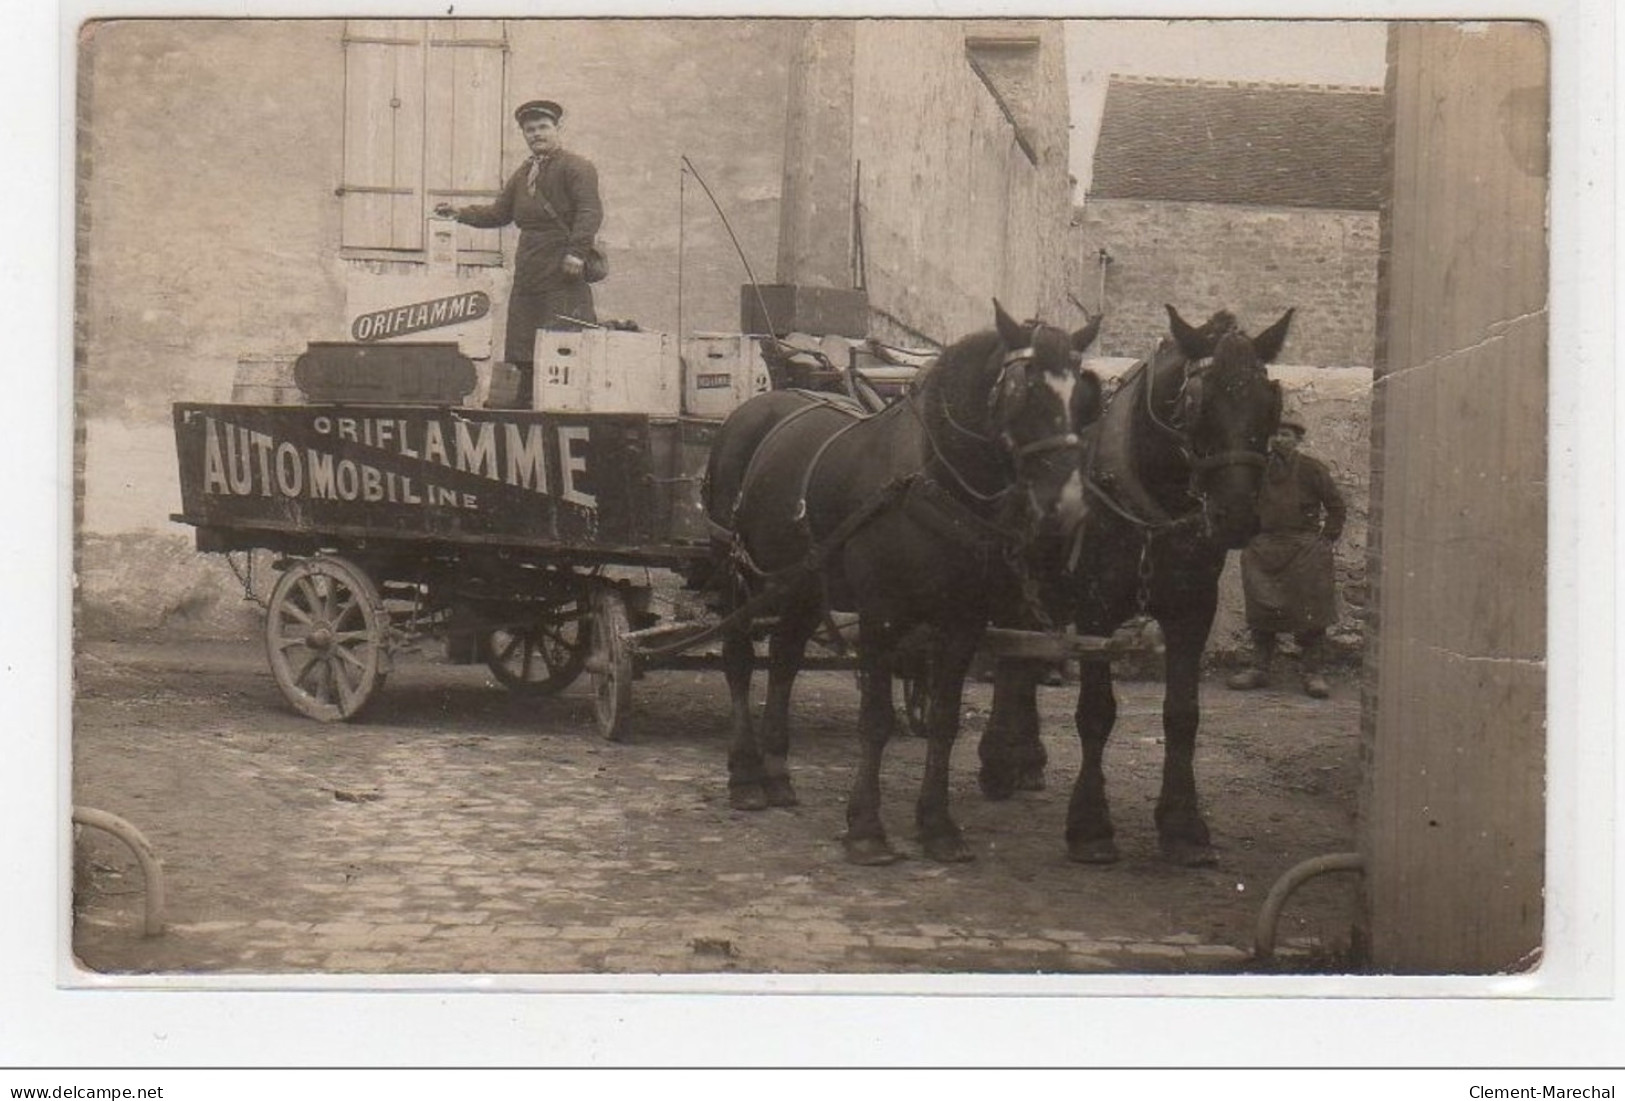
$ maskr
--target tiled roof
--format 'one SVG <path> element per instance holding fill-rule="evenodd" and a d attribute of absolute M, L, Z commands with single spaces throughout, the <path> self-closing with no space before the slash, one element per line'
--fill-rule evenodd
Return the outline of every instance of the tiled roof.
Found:
<path fill-rule="evenodd" d="M 1380 88 L 1165 80 L 1113 76 L 1108 86 L 1089 197 L 1365 210 L 1378 210 L 1385 181 L 1383 153 L 1384 99 Z"/>

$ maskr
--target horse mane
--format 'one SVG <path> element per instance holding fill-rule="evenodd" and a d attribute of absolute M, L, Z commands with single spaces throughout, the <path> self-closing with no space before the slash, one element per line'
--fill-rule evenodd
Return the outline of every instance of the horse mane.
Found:
<path fill-rule="evenodd" d="M 946 347 L 930 362 L 919 370 L 912 383 L 914 388 L 923 388 L 928 385 L 940 386 L 963 371 L 966 363 L 976 366 L 983 365 L 1000 340 L 997 330 L 990 328 L 962 337 Z"/>
<path fill-rule="evenodd" d="M 972 371 L 987 365 L 1003 339 L 997 328 L 987 328 L 962 337 L 941 351 L 931 363 L 920 369 L 913 382 L 913 387 L 920 388 L 928 384 L 943 385 L 948 377 L 958 378 L 968 365 Z M 1066 330 L 1030 318 L 1021 325 L 1035 351 L 1043 354 L 1046 350 L 1040 345 L 1054 341 L 1059 342 L 1060 348 L 1048 350 L 1059 358 L 1072 355 L 1071 336 Z"/>

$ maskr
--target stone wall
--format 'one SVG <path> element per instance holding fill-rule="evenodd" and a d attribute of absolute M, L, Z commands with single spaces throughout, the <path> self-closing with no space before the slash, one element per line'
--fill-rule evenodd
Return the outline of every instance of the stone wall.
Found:
<path fill-rule="evenodd" d="M 990 325 L 995 296 L 1017 317 L 1040 316 L 1055 324 L 1081 325 L 1082 313 L 1066 299 L 1065 259 L 1053 245 L 1064 238 L 1070 215 L 1068 116 L 1063 41 L 1057 23 L 1001 21 L 984 29 L 1003 37 L 1029 34 L 1036 45 L 1025 59 L 1033 77 L 1023 84 L 999 87 L 1034 155 L 1030 160 L 995 95 L 966 60 L 966 40 L 980 25 L 953 21 L 876 21 L 864 24 L 856 43 L 853 156 L 861 170 L 861 203 L 868 284 L 881 330 L 889 316 L 942 343 Z M 906 344 L 911 333 L 901 328 L 894 336 Z"/>
<path fill-rule="evenodd" d="M 1174 305 L 1188 320 L 1199 321 L 1220 307 L 1231 309 L 1251 332 L 1263 328 L 1291 306 L 1297 310 L 1283 356 L 1284 361 L 1322 366 L 1369 367 L 1374 363 L 1378 229 L 1376 213 L 1118 200 L 1091 200 L 1075 211 L 1071 255 L 1073 294 L 1093 311 L 1102 309 L 1100 249 L 1112 258 L 1105 268 L 1103 325 L 1097 346 L 1102 355 L 1143 356 L 1166 329 L 1165 303 Z"/>
<path fill-rule="evenodd" d="M 76 629 L 101 633 L 163 629 L 206 633 L 248 630 L 253 611 L 223 559 L 194 553 L 191 529 L 168 520 L 181 506 L 169 407 L 176 401 L 229 401 L 238 361 L 295 356 L 312 340 L 347 340 L 346 290 L 358 270 L 413 268 L 347 260 L 340 251 L 345 63 L 342 20 L 149 20 L 93 22 L 81 36 L 76 343 Z M 792 20 L 506 20 L 508 102 L 548 95 L 567 104 L 566 141 L 598 164 L 607 217 L 601 234 L 614 274 L 596 289 L 599 314 L 667 332 L 737 331 L 745 264 L 698 182 L 679 171 L 686 155 L 714 194 L 757 277 L 770 278 L 778 247 L 790 65 L 803 24 Z M 852 160 L 861 163 L 871 294 L 887 315 L 875 332 L 908 344 L 914 331 L 947 340 L 990 323 L 994 295 L 1015 312 L 1073 324 L 1081 315 L 1065 301 L 1064 253 L 1046 245 L 1062 238 L 1070 216 L 1064 61 L 1058 23 L 995 21 L 982 31 L 1031 37 L 1034 80 L 1012 88 L 1037 164 L 1018 147 L 1003 108 L 966 59 L 974 22 L 865 20 L 854 23 Z M 505 317 L 505 269 L 480 269 L 492 278 L 495 333 Z M 526 153 L 514 127 L 504 129 L 504 165 L 516 166 Z M 502 233 L 510 259 L 517 234 Z"/>

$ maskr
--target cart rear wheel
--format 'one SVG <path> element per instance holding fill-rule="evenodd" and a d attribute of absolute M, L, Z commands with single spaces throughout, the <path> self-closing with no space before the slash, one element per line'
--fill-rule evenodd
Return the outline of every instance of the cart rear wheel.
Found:
<path fill-rule="evenodd" d="M 548 619 L 528 625 L 497 629 L 484 638 L 482 654 L 489 669 L 502 686 L 517 694 L 540 696 L 558 693 L 575 681 L 584 669 L 593 641 L 584 622 L 582 601 L 570 601 L 549 610 Z"/>
<path fill-rule="evenodd" d="M 268 660 L 273 675 L 285 698 L 300 712 L 325 722 L 354 719 L 383 685 L 390 667 L 387 618 L 379 593 L 363 570 L 344 559 L 324 556 L 300 561 L 282 573 L 270 596 L 266 632 Z"/>
<path fill-rule="evenodd" d="M 629 740 L 633 677 L 634 673 L 631 649 L 625 637 L 629 631 L 629 621 L 624 599 L 616 589 L 605 587 L 594 594 L 591 624 L 592 654 L 588 667 L 592 675 L 596 724 L 601 734 L 608 740 L 617 742 Z"/>

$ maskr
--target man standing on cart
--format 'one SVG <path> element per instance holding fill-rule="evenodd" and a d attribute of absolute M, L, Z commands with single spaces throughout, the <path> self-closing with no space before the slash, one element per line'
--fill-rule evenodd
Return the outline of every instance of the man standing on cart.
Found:
<path fill-rule="evenodd" d="M 435 212 L 477 228 L 496 228 L 512 223 L 521 229 L 505 336 L 504 359 L 518 368 L 522 405 L 528 405 L 533 383 L 535 334 L 538 329 L 577 329 L 597 322 L 588 269 L 589 256 L 596 259 L 595 238 L 604 217 L 595 166 L 584 157 L 564 149 L 561 136 L 563 108 L 551 100 L 534 100 L 519 106 L 514 115 L 532 155 L 512 176 L 494 204 L 456 207 L 440 203 Z"/>

